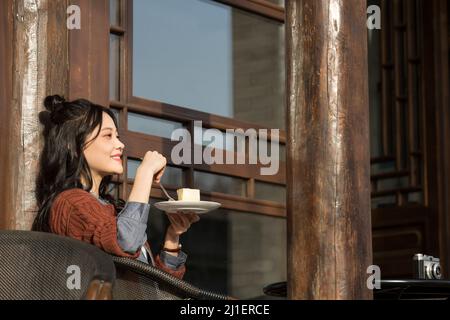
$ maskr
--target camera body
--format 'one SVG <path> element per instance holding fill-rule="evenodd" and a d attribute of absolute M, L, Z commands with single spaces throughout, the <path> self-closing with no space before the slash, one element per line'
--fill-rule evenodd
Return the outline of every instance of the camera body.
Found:
<path fill-rule="evenodd" d="M 434 279 L 440 279 L 442 278 L 440 262 L 440 259 L 435 257 L 422 254 L 415 254 L 413 258 L 413 263 L 414 269 L 413 267 L 414 278 L 427 280 Z"/>

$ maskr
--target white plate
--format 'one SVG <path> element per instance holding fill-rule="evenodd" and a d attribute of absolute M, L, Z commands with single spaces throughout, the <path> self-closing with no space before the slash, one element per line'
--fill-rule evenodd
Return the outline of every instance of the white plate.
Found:
<path fill-rule="evenodd" d="M 191 213 L 193 212 L 199 214 L 204 214 L 208 212 L 217 209 L 222 205 L 220 203 L 207 201 L 165 201 L 156 203 L 155 202 L 155 207 L 163 211 L 170 213 L 174 213 L 176 212 L 180 213 L 187 212 Z"/>

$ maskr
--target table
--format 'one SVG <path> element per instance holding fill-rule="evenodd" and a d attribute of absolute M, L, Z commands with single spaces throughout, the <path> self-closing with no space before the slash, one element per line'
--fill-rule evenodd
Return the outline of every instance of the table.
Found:
<path fill-rule="evenodd" d="M 412 299 L 417 300 L 450 300 L 450 280 L 429 280 L 407 279 L 386 279 L 380 281 L 381 289 L 374 289 L 374 300 L 408 300 Z M 269 296 L 287 298 L 286 282 L 278 282 L 264 287 L 263 292 Z"/>

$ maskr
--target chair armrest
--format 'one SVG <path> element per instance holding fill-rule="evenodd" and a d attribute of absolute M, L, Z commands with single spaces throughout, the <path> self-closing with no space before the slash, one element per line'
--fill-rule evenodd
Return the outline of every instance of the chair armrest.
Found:
<path fill-rule="evenodd" d="M 122 257 L 113 256 L 112 259 L 118 269 L 121 268 L 137 273 L 159 284 L 162 284 L 174 290 L 177 294 L 185 299 L 208 300 L 235 300 L 231 297 L 200 289 L 183 280 L 181 280 L 162 270 L 138 260 Z"/>

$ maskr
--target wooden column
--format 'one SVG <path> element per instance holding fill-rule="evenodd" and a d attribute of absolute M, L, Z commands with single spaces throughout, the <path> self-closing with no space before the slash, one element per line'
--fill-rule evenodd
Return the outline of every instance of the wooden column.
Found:
<path fill-rule="evenodd" d="M 427 125 L 425 129 L 425 149 L 426 171 L 430 181 L 428 187 L 426 200 L 433 218 L 430 228 L 430 236 L 427 240 L 431 244 L 429 252 L 433 255 L 438 256 L 441 260 L 444 278 L 450 277 L 450 145 L 448 141 L 450 136 L 449 81 L 449 38 L 447 8 L 448 4 L 447 0 L 435 0 L 423 3 L 423 47 L 424 65 L 422 75 L 422 89 L 426 121 Z"/>
<path fill-rule="evenodd" d="M 38 159 L 43 143 L 38 115 L 43 109 L 43 101 L 46 95 L 58 94 L 70 99 L 82 97 L 108 106 L 109 62 L 109 0 L 75 0 L 43 0 L 39 1 L 11 0 L 1 0 L 0 5 L 0 53 L 1 67 L 0 112 L 1 118 L 9 121 L 1 121 L 0 174 L 2 189 L 0 200 L 0 228 L 15 229 L 29 229 L 36 213 L 34 186 L 38 168 Z M 67 25 L 68 14 L 67 9 L 71 4 L 79 5 L 81 13 L 81 30 L 68 30 Z"/>
<path fill-rule="evenodd" d="M 5 229 L 9 224 L 14 206 L 13 205 L 13 173 L 10 169 L 14 161 L 13 156 L 10 151 L 10 142 L 9 138 L 12 125 L 11 121 L 3 121 L 11 118 L 11 110 L 10 106 L 12 98 L 12 67 L 13 45 L 12 35 L 13 25 L 13 0 L 0 1 L 0 83 L 0 119 L 4 120 L 0 122 L 0 179 L 2 186 L 0 194 L 0 229 Z"/>
<path fill-rule="evenodd" d="M 288 161 L 287 165 L 288 203 L 288 298 L 293 299 L 372 299 L 372 293 L 367 287 L 367 267 L 372 264 L 370 193 L 369 118 L 367 49 L 366 0 L 288 0 L 286 4 L 287 70 L 288 90 L 287 94 L 288 114 Z"/>
<path fill-rule="evenodd" d="M 56 93 L 65 95 L 68 81 L 67 42 L 66 16 L 67 0 L 16 1 L 6 0 L 1 7 L 2 14 L 1 19 L 2 27 L 7 20 L 6 28 L 7 32 L 2 31 L 4 38 L 0 39 L 2 48 L 6 48 L 6 60 L 8 64 L 5 73 L 1 75 L 6 79 L 1 85 L 5 87 L 7 92 L 1 104 L 2 121 L 7 123 L 2 130 L 2 146 L 1 150 L 2 166 L 2 198 L 0 204 L 0 219 L 2 228 L 13 229 L 29 229 L 34 218 L 36 211 L 34 192 L 34 185 L 38 167 L 38 158 L 42 144 L 41 129 L 38 119 L 38 114 L 43 108 L 43 100 L 46 95 Z"/>

